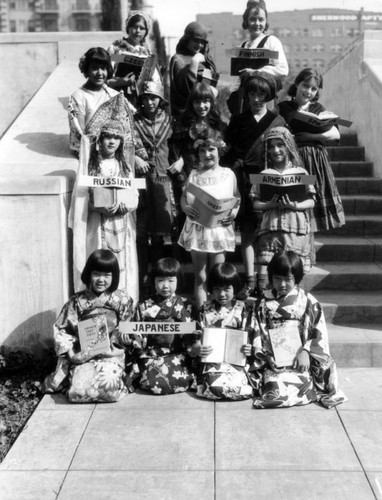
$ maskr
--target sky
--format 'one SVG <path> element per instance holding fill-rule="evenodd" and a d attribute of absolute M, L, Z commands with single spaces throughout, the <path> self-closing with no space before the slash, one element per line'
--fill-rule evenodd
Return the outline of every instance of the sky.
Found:
<path fill-rule="evenodd" d="M 149 0 L 145 3 L 152 6 L 154 15 L 159 20 L 162 36 L 169 37 L 179 38 L 182 34 L 186 25 L 190 22 L 196 19 L 197 13 L 230 12 L 237 14 L 241 14 L 245 11 L 246 0 Z M 371 11 L 382 12 L 382 0 L 336 0 L 334 3 L 333 0 L 266 0 L 267 7 L 271 24 L 271 13 L 274 11 L 281 11 L 299 9 L 322 8 L 336 8 L 353 10 L 357 10 L 364 6 L 364 11 Z"/>

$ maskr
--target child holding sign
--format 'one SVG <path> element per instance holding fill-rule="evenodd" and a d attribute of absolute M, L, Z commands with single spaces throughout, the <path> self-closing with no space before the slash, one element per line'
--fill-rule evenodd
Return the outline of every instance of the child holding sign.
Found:
<path fill-rule="evenodd" d="M 194 379 L 190 369 L 190 360 L 187 353 L 187 347 L 192 339 L 192 335 L 177 333 L 167 333 L 133 334 L 134 330 L 122 336 L 123 341 L 135 362 L 127 367 L 130 377 L 134 378 L 134 371 L 139 373 L 138 387 L 158 395 L 172 394 L 187 391 Z M 190 324 L 192 317 L 192 307 L 190 302 L 176 293 L 178 288 L 181 284 L 182 275 L 181 264 L 174 258 L 162 258 L 154 265 L 151 275 L 156 292 L 154 296 L 138 304 L 134 317 L 134 321 L 155 323 L 166 322 Z M 152 332 L 155 325 L 150 325 L 150 332 Z M 169 327 L 168 331 L 175 331 Z M 180 333 L 183 328 L 179 328 Z"/>
<path fill-rule="evenodd" d="M 314 245 L 311 231 L 309 210 L 314 207 L 314 195 L 315 191 L 313 185 L 304 185 L 305 200 L 299 201 L 291 200 L 288 194 L 283 195 L 275 194 L 268 200 L 262 199 L 261 185 L 255 183 L 252 188 L 252 196 L 254 200 L 254 208 L 263 212 L 262 220 L 255 234 L 255 261 L 258 267 L 257 288 L 260 292 L 265 287 L 266 279 L 266 267 L 276 252 L 283 250 L 293 250 L 299 255 L 303 262 L 305 272 L 309 271 L 314 260 Z M 301 166 L 301 162 L 296 145 L 290 132 L 284 127 L 275 127 L 264 136 L 265 160 L 266 169 L 260 173 L 271 182 L 276 177 L 287 174 L 290 181 L 295 182 L 308 173 Z"/>
<path fill-rule="evenodd" d="M 254 362 L 249 370 L 250 376 L 255 373 L 262 378 L 254 402 L 254 408 L 271 408 L 304 405 L 317 400 L 324 406 L 329 408 L 348 400 L 338 388 L 336 365 L 330 355 L 326 324 L 322 307 L 312 295 L 302 290 L 299 286 L 303 276 L 303 265 L 297 254 L 291 251 L 284 251 L 274 255 L 268 266 L 268 274 L 272 289 L 267 290 L 255 310 L 255 321 Z"/>
<path fill-rule="evenodd" d="M 235 251 L 235 236 L 233 223 L 239 208 L 240 196 L 237 187 L 236 177 L 231 169 L 219 166 L 219 153 L 225 146 L 220 133 L 216 130 L 206 129 L 200 139 L 196 140 L 194 146 L 198 154 L 202 166 L 197 170 L 192 170 L 188 178 L 186 186 L 181 199 L 181 206 L 187 217 L 178 242 L 181 246 L 190 251 L 194 270 L 194 288 L 196 304 L 198 308 L 207 300 L 207 294 L 205 289 L 206 273 L 214 264 L 224 262 L 226 251 Z"/>
<path fill-rule="evenodd" d="M 205 303 L 200 310 L 200 322 L 204 331 L 202 341 L 198 340 L 189 350 L 191 356 L 198 357 L 199 365 L 197 387 L 197 395 L 210 399 L 224 399 L 239 400 L 251 397 L 252 389 L 248 382 L 244 368 L 247 362 L 247 356 L 251 355 L 251 346 L 248 340 L 248 330 L 250 330 L 251 310 L 246 303 L 235 299 L 236 294 L 240 288 L 241 282 L 236 268 L 230 263 L 215 264 L 208 275 L 207 284 L 208 290 L 211 294 L 211 301 Z"/>
<path fill-rule="evenodd" d="M 118 289 L 120 271 L 117 259 L 110 250 L 97 250 L 89 256 L 81 276 L 86 289 L 73 295 L 63 308 L 54 326 L 54 343 L 58 360 L 55 372 L 48 376 L 44 382 L 44 388 L 46 392 L 67 392 L 69 401 L 77 403 L 102 402 L 112 402 L 117 401 L 126 394 L 127 389 L 123 381 L 125 362 L 124 350 L 118 347 L 118 325 L 120 321 L 131 319 L 133 311 L 133 300 L 123 291 Z M 94 318 L 97 325 L 97 318 L 105 317 L 106 326 L 106 333 L 110 339 L 108 347 L 104 352 L 96 354 L 92 353 L 92 345 L 88 346 L 80 335 L 82 322 Z M 95 347 L 102 334 L 102 330 L 96 331 L 93 343 Z"/>

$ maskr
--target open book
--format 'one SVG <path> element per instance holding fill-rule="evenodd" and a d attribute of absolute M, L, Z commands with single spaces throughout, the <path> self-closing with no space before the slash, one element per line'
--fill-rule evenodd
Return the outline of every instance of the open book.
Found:
<path fill-rule="evenodd" d="M 226 51 L 226 55 L 231 56 L 231 75 L 236 76 L 240 74 L 240 71 L 246 68 L 256 69 L 260 69 L 265 66 L 273 63 L 273 61 L 278 59 L 278 52 L 263 48 L 258 48 L 250 49 L 238 47 Z"/>
<path fill-rule="evenodd" d="M 330 111 L 326 110 L 317 115 L 307 111 L 297 111 L 296 115 L 294 116 L 292 121 L 296 120 L 304 123 L 305 131 L 312 133 L 321 133 L 325 132 L 329 130 L 335 125 L 341 125 L 349 128 L 352 124 L 352 122 L 341 118 Z"/>
<path fill-rule="evenodd" d="M 122 53 L 118 54 L 111 54 L 111 61 L 118 64 L 115 76 L 118 77 L 124 77 L 130 73 L 132 73 L 137 77 L 138 77 L 142 69 L 144 63 L 147 58 L 147 55 L 143 55 L 127 53 Z"/>
<path fill-rule="evenodd" d="M 205 227 L 211 228 L 221 226 L 224 218 L 231 214 L 232 210 L 239 205 L 240 201 L 239 198 L 233 197 L 222 199 L 217 199 L 199 187 L 194 184 L 190 183 L 187 188 L 187 192 L 194 196 L 194 200 L 192 206 L 199 211 L 199 217 L 193 220 Z"/>
<path fill-rule="evenodd" d="M 96 315 L 79 322 L 78 329 L 81 351 L 86 352 L 94 356 L 102 353 L 110 352 L 110 342 L 106 318 L 105 315 Z"/>
<path fill-rule="evenodd" d="M 266 170 L 259 174 L 250 175 L 250 181 L 255 184 L 259 184 L 260 188 L 260 199 L 265 202 L 271 200 L 275 194 L 280 197 L 287 194 L 292 202 L 300 202 L 308 199 L 306 188 L 307 185 L 314 185 L 316 178 L 314 175 L 306 175 L 303 173 L 296 172 L 285 174 L 280 174 L 268 173 Z"/>
<path fill-rule="evenodd" d="M 123 203 L 129 208 L 135 208 L 137 203 L 136 196 L 136 192 L 134 189 L 114 188 L 104 188 L 100 187 L 98 188 L 94 188 L 94 207 L 111 207 L 115 202 L 119 203 Z"/>
<path fill-rule="evenodd" d="M 280 327 L 268 330 L 271 343 L 274 355 L 275 363 L 277 367 L 285 367 L 292 366 L 296 355 L 302 344 L 299 329 L 299 322 L 296 320 L 288 320 L 280 326 Z"/>
<path fill-rule="evenodd" d="M 243 345 L 247 343 L 248 339 L 248 332 L 246 331 L 227 328 L 210 328 L 208 327 L 203 330 L 202 344 L 211 346 L 213 349 L 212 353 L 202 359 L 202 362 L 209 363 L 223 363 L 223 362 L 235 365 L 245 366 L 246 362 L 246 357 L 240 350 Z"/>

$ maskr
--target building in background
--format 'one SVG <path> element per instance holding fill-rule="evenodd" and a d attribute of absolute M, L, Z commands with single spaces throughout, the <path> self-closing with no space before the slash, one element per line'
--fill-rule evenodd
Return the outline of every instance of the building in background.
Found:
<path fill-rule="evenodd" d="M 331 60 L 342 54 L 351 43 L 366 29 L 382 29 L 382 13 L 337 9 L 311 9 L 269 13 L 269 19 L 270 27 L 267 33 L 276 35 L 282 42 L 290 67 L 290 76 L 296 75 L 303 67 L 314 67 L 321 71 L 327 69 Z M 226 12 L 221 13 L 197 15 L 197 20 L 209 29 L 212 52 L 218 68 L 223 77 L 229 74 L 230 60 L 225 54 L 225 50 L 239 45 L 248 38 L 248 33 L 242 29 L 242 16 Z"/>

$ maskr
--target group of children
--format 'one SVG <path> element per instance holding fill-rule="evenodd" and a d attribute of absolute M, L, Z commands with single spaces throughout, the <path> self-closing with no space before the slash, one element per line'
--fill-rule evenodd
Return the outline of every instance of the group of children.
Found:
<path fill-rule="evenodd" d="M 56 371 L 46 379 L 45 388 L 50 392 L 64 389 L 72 402 L 116 401 L 137 387 L 159 395 L 194 390 L 198 396 L 213 399 L 244 399 L 254 396 L 254 408 L 300 405 L 318 400 L 328 408 L 346 400 L 337 386 L 336 367 L 330 355 L 324 317 L 320 303 L 298 286 L 315 261 L 314 232 L 344 225 L 344 215 L 325 145 L 340 136 L 335 125 L 320 133 L 308 132 L 295 117 L 300 110 L 318 114 L 325 109 L 317 102 L 323 79 L 316 70 L 307 68 L 298 75 L 288 92 L 292 100 L 274 104 L 281 77 L 289 72 L 280 41 L 266 34 L 268 16 L 264 1 L 249 1 L 243 16 L 243 28 L 249 31 L 250 38 L 242 48 L 266 47 L 279 52 L 278 62 L 256 70 L 245 68 L 235 84 L 228 103 L 233 112 L 228 127 L 217 110 L 215 87 L 204 82 L 208 70 L 211 81 L 219 77 L 208 49 L 207 29 L 197 23 L 189 23 L 170 63 L 171 117 L 167 110 L 161 72 L 145 41 L 151 24 L 145 12 L 132 11 L 126 22 L 127 37 L 113 43 L 108 52 L 100 48 L 89 49 L 80 61 L 80 70 L 88 80 L 70 97 L 71 146 L 79 156 L 79 173 L 92 177 L 145 179 L 146 189 L 135 189 L 129 202 L 115 194 L 123 190 L 115 189 L 111 203 L 96 202 L 97 190 L 82 184 L 78 174 L 72 200 L 70 223 L 73 229 L 75 282 L 77 291 L 84 285 L 87 289 L 76 293 L 64 307 L 56 323 L 54 333 L 58 362 Z M 213 347 L 203 342 L 203 332 L 210 327 L 248 332 L 240 347 L 243 363 L 209 362 Z M 260 184 L 250 176 L 259 173 L 270 175 L 316 175 L 315 184 L 306 184 L 303 199 L 294 202 L 287 194 L 264 199 Z M 78 324 L 99 315 L 106 317 L 111 349 L 95 356 L 81 350 Z M 301 342 L 293 361 L 281 366 L 275 363 L 270 331 L 293 327 Z M 192 333 L 133 334 L 118 326 L 132 322 L 197 322 Z M 194 302 L 177 294 L 183 280 L 180 247 L 191 254 L 194 276 Z M 140 75 L 124 74 L 121 62 L 112 67 L 110 54 L 139 54 L 146 57 Z M 243 287 L 236 267 L 224 261 L 226 252 L 234 252 L 236 244 L 235 224 L 240 231 L 245 280 Z M 207 205 L 230 207 L 211 222 L 207 216 Z M 174 256 L 164 258 L 164 239 L 170 237 Z M 252 294 L 258 299 L 251 306 L 245 302 Z"/>

